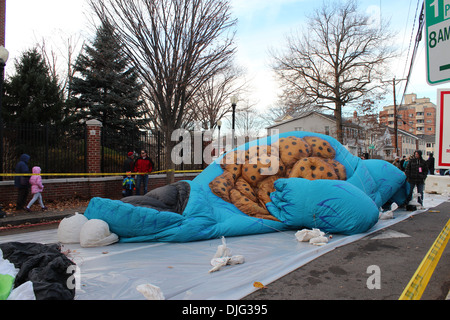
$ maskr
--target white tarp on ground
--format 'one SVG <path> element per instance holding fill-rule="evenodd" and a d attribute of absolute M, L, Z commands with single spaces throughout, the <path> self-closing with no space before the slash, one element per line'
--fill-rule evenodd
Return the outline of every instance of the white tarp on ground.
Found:
<path fill-rule="evenodd" d="M 62 250 L 70 250 L 69 257 L 80 267 L 74 278 L 79 279 L 76 300 L 107 300 L 146 299 L 136 288 L 140 285 L 150 284 L 160 288 L 166 299 L 212 300 L 234 300 L 242 298 L 256 290 L 253 285 L 254 281 L 266 285 L 274 281 L 314 259 L 338 247 L 360 239 L 376 231 L 388 227 L 422 211 L 411 212 L 396 210 L 393 219 L 381 220 L 368 233 L 351 236 L 334 235 L 327 245 L 315 246 L 305 242 L 299 243 L 295 237 L 295 231 L 229 238 L 226 239 L 227 247 L 231 249 L 233 255 L 243 255 L 246 263 L 229 266 L 225 266 L 218 272 L 209 273 L 211 266 L 210 262 L 222 241 L 221 239 L 181 244 L 171 243 L 119 243 L 105 247 L 83 248 L 78 244 L 64 245 Z M 28 242 L 57 243 L 57 230 L 48 230 L 1 237 L 0 242 Z M 427 195 L 425 197 L 425 208 L 432 208 L 449 199 L 448 195 Z"/>

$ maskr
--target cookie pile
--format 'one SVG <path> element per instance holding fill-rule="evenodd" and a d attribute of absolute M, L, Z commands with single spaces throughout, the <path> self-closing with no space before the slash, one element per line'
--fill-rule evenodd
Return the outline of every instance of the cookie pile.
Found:
<path fill-rule="evenodd" d="M 233 204 L 244 213 L 253 217 L 278 221 L 269 212 L 266 207 L 266 203 L 270 202 L 270 194 L 275 191 L 274 182 L 281 178 L 302 178 L 310 180 L 324 179 L 341 180 L 346 180 L 346 174 L 345 167 L 335 159 L 336 153 L 334 149 L 326 140 L 313 136 L 301 138 L 291 136 L 286 138 L 282 138 L 270 146 L 254 146 L 246 150 L 236 150 L 228 153 L 222 158 L 221 165 L 224 173 L 212 181 L 209 185 L 213 193 L 224 200 Z"/>

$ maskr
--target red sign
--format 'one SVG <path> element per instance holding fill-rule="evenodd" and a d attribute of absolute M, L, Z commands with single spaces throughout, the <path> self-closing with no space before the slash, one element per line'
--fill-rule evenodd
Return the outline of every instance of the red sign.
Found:
<path fill-rule="evenodd" d="M 439 89 L 438 92 L 437 124 L 438 125 L 436 135 L 436 144 L 435 148 L 437 167 L 443 169 L 450 168 L 450 89 Z"/>

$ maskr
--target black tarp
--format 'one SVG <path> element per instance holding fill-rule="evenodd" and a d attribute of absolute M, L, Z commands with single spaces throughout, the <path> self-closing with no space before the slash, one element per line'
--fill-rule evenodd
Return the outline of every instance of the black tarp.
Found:
<path fill-rule="evenodd" d="M 75 296 L 75 286 L 68 285 L 69 278 L 73 273 L 69 267 L 75 264 L 62 253 L 59 245 L 55 244 L 26 243 L 12 242 L 0 244 L 0 249 L 2 250 L 4 259 L 9 260 L 14 266 L 20 270 L 15 278 L 14 287 L 17 287 L 28 281 L 33 282 L 33 289 L 37 300 L 73 300 Z"/>

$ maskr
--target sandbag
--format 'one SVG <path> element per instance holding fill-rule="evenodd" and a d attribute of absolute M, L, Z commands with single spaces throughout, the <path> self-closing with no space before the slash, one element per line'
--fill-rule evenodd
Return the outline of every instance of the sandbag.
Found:
<path fill-rule="evenodd" d="M 80 232 L 80 245 L 83 247 L 95 247 L 106 246 L 114 243 L 119 241 L 117 234 L 111 233 L 108 225 L 105 221 L 97 219 L 92 219 L 85 223 L 82 228 Z"/>
<path fill-rule="evenodd" d="M 65 244 L 80 243 L 80 233 L 83 226 L 88 220 L 84 215 L 77 213 L 70 217 L 64 218 L 60 223 L 58 227 L 57 236 L 59 242 Z"/>

